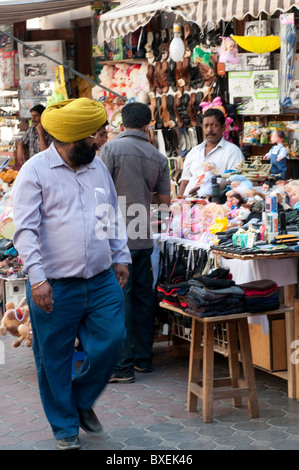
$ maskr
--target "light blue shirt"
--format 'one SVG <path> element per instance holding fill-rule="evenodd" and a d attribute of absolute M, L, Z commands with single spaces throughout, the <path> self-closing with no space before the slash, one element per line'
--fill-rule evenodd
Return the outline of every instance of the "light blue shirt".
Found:
<path fill-rule="evenodd" d="M 55 279 L 71 277 L 89 278 L 109 268 L 112 263 L 128 264 L 132 262 L 127 244 L 127 237 L 124 223 L 118 205 L 116 192 L 110 175 L 104 164 L 96 157 L 91 164 L 81 166 L 76 173 L 63 160 L 52 143 L 48 149 L 39 153 L 27 161 L 20 170 L 12 190 L 12 197 L 15 229 L 14 244 L 24 264 L 24 272 L 28 274 L 32 285 L 45 279 Z"/>

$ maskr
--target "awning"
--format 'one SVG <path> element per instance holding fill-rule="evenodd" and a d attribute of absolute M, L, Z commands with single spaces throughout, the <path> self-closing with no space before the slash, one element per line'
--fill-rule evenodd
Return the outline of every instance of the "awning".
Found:
<path fill-rule="evenodd" d="M 0 3 L 0 24 L 10 24 L 27 20 L 32 18 L 45 16 L 63 12 L 86 6 L 91 4 L 93 0 L 43 0 L 45 1 L 37 0 L 2 0 Z"/>
<path fill-rule="evenodd" d="M 204 27 L 208 23 L 218 24 L 221 20 L 225 21 L 229 21 L 234 18 L 241 21 L 248 14 L 257 19 L 262 12 L 272 16 L 276 11 L 285 12 L 289 10 L 293 7 L 299 8 L 299 0 L 199 0 L 195 1 L 179 0 L 154 0 L 150 2 L 147 0 L 129 0 L 118 7 L 106 13 L 100 17 L 100 24 L 98 34 L 98 43 L 102 45 L 105 39 L 108 42 L 114 38 L 125 35 L 136 30 L 141 26 L 145 26 L 158 11 L 173 12 L 180 16 L 185 20 L 197 23 L 200 27 Z"/>

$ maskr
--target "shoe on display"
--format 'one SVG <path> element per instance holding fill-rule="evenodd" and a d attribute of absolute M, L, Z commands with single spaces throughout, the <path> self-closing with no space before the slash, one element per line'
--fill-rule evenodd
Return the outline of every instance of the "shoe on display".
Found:
<path fill-rule="evenodd" d="M 135 377 L 126 377 L 112 376 L 109 381 L 109 383 L 134 383 L 135 381 Z"/>
<path fill-rule="evenodd" d="M 78 408 L 78 412 L 80 423 L 80 427 L 86 432 L 90 434 L 96 435 L 100 435 L 103 431 L 103 428 L 95 413 L 92 409 L 87 410 L 83 410 Z"/>
<path fill-rule="evenodd" d="M 58 449 L 63 450 L 75 450 L 80 448 L 80 443 L 79 438 L 76 434 L 76 436 L 73 436 L 66 438 L 58 440 L 57 441 L 57 445 Z"/>

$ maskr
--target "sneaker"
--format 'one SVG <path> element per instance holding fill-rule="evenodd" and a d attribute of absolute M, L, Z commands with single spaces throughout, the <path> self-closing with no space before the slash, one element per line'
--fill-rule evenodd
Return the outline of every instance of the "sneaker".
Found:
<path fill-rule="evenodd" d="M 153 369 L 151 367 L 145 368 L 141 368 L 135 365 L 134 368 L 137 372 L 144 373 L 149 373 L 153 372 Z"/>
<path fill-rule="evenodd" d="M 112 376 L 109 381 L 109 383 L 134 383 L 135 381 L 135 377 L 126 377 Z"/>
<path fill-rule="evenodd" d="M 78 435 L 74 436 L 58 440 L 57 441 L 57 445 L 58 449 L 63 450 L 75 450 L 80 448 L 80 443 Z"/>

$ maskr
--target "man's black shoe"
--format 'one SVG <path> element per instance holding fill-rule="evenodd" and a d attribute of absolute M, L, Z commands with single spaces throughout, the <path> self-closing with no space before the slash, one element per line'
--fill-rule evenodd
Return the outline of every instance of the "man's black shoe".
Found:
<path fill-rule="evenodd" d="M 58 449 L 63 450 L 75 450 L 80 448 L 80 443 L 78 435 L 74 436 L 58 440 L 57 441 L 57 445 Z"/>
<path fill-rule="evenodd" d="M 101 424 L 93 410 L 93 409 L 86 410 L 78 409 L 78 411 L 80 422 L 80 427 L 86 432 L 90 434 L 96 435 L 100 435 L 103 431 L 103 428 Z"/>

